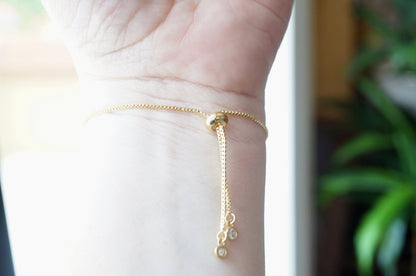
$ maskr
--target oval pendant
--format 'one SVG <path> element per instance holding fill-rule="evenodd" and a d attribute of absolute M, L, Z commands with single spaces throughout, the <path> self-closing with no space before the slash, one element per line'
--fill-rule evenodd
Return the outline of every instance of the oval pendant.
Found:
<path fill-rule="evenodd" d="M 227 236 L 229 240 L 236 240 L 238 236 L 238 232 L 237 231 L 234 227 L 230 227 L 227 232 Z"/>

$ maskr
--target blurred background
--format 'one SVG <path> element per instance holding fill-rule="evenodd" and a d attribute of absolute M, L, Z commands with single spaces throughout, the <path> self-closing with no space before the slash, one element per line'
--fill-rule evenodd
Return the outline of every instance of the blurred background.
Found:
<path fill-rule="evenodd" d="M 315 99 L 316 113 L 315 121 L 316 157 L 315 207 L 317 211 L 315 245 L 317 275 L 416 275 L 416 215 L 415 211 L 416 147 L 416 0 L 328 1 L 316 1 L 315 38 Z"/>
<path fill-rule="evenodd" d="M 308 276 L 394 275 L 416 275 L 416 30 L 416 0 L 299 0 L 286 37 L 271 73 L 267 90 L 267 119 L 270 130 L 266 195 L 266 263 L 268 275 Z M 81 96 L 71 59 L 37 0 L 0 0 L 0 131 L 1 181 L 10 183 L 1 185 L 4 194 L 13 181 L 32 181 L 30 173 L 38 167 L 50 168 L 58 156 L 69 154 L 77 149 L 80 138 L 82 115 L 80 107 Z M 42 226 L 34 220 L 32 229 L 27 229 L 11 217 L 13 212 L 3 209 L 3 202 L 0 196 L 0 276 L 15 275 L 16 261 L 29 257 L 12 254 L 10 248 L 18 248 L 22 242 L 33 242 L 35 252 L 42 249 L 42 241 L 35 244 L 34 239 L 42 237 Z M 23 241 L 13 240 L 13 234 L 21 231 L 33 232 Z"/>
<path fill-rule="evenodd" d="M 0 0 L 0 143 L 2 194 L 6 193 L 8 187 L 3 183 L 8 183 L 20 193 L 17 204 L 21 204 L 20 211 L 29 213 L 29 209 L 40 210 L 29 203 L 37 200 L 30 189 L 22 189 L 18 182 L 33 183 L 34 189 L 43 190 L 35 178 L 36 174 L 58 174 L 53 164 L 65 165 L 60 158 L 51 158 L 51 153 L 60 156 L 70 152 L 77 148 L 81 126 L 80 92 L 77 78 L 69 56 L 58 35 L 52 27 L 39 1 L 31 0 Z M 0 199 L 0 276 L 8 276 L 18 274 L 35 275 L 22 269 L 14 271 L 8 232 L 20 236 L 19 240 L 12 247 L 20 247 L 26 245 L 33 249 L 25 253 L 30 256 L 13 256 L 19 259 L 23 258 L 27 266 L 27 259 L 43 250 L 48 250 L 47 241 L 52 237 L 46 237 L 40 220 L 31 221 L 26 224 L 9 221 L 9 229 L 6 225 L 2 199 Z M 46 182 L 48 177 L 38 177 L 41 181 Z M 12 211 L 13 217 L 20 217 Z M 14 231 L 8 231 L 15 224 Z M 49 260 L 51 267 L 55 260 Z M 24 232 L 24 239 L 19 233 Z"/>

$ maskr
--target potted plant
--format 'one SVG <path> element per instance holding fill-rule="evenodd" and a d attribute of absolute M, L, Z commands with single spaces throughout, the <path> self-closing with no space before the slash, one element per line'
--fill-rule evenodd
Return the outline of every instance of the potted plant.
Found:
<path fill-rule="evenodd" d="M 415 121 L 404 114 L 384 93 L 373 81 L 363 78 L 357 82 L 358 88 L 371 105 L 365 104 L 361 106 L 368 113 L 368 118 L 359 117 L 362 127 L 354 137 L 338 149 L 333 156 L 333 171 L 321 177 L 320 182 L 320 203 L 324 205 L 336 197 L 343 195 L 349 195 L 358 198 L 366 198 L 370 207 L 367 213 L 365 213 L 355 233 L 355 249 L 357 260 L 357 264 L 360 275 L 371 275 L 375 259 L 385 275 L 396 275 L 396 264 L 403 247 L 407 231 L 411 231 L 416 242 L 416 130 Z M 413 256 L 415 262 L 416 253 L 414 250 Z M 416 263 L 413 263 L 413 269 L 416 269 Z M 371 154 L 372 161 L 368 158 Z"/>
<path fill-rule="evenodd" d="M 385 276 L 398 275 L 397 263 L 405 245 L 406 237 L 410 236 L 411 244 L 411 276 L 416 274 L 416 115 L 416 99 L 416 1 L 402 0 L 392 0 L 381 2 L 389 6 L 379 9 L 358 3 L 357 14 L 370 28 L 363 47 L 351 63 L 349 70 L 354 85 L 364 101 L 347 109 L 354 120 L 353 124 L 356 128 L 354 135 L 333 154 L 333 169 L 319 179 L 319 202 L 324 206 L 335 197 L 348 196 L 355 200 L 364 200 L 369 208 L 363 215 L 354 235 L 355 250 L 358 273 L 363 276 L 372 275 L 375 263 Z"/>
<path fill-rule="evenodd" d="M 384 1 L 382 6 L 377 9 L 361 4 L 357 5 L 357 14 L 366 24 L 372 31 L 367 37 L 362 50 L 353 61 L 350 69 L 353 76 L 358 76 L 367 69 L 371 68 L 376 79 L 387 94 L 398 104 L 409 110 L 414 115 L 416 115 L 416 99 L 415 95 L 416 91 L 416 1 L 402 0 L 392 0 L 388 1 Z"/>

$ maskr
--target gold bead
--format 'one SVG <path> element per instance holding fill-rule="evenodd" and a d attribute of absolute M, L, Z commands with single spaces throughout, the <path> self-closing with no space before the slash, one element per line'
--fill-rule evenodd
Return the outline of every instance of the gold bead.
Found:
<path fill-rule="evenodd" d="M 207 118 L 206 122 L 206 126 L 208 129 L 209 130 L 215 131 L 216 130 L 216 126 L 218 122 L 224 127 L 227 125 L 228 121 L 228 116 L 225 114 L 221 112 L 215 112 L 217 113 L 210 114 Z"/>

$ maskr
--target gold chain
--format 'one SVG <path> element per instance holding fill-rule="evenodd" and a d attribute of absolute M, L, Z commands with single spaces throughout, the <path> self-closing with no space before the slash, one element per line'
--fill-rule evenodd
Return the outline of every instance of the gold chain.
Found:
<path fill-rule="evenodd" d="M 120 105 L 97 110 L 91 113 L 85 118 L 84 123 L 85 124 L 93 117 L 99 115 L 108 113 L 112 113 L 120 111 L 136 109 L 143 109 L 162 110 L 183 112 L 199 114 L 206 118 L 210 115 L 210 114 L 195 108 L 191 108 L 172 106 L 165 105 L 143 104 L 123 104 L 125 105 Z M 266 134 L 266 139 L 268 135 L 268 130 L 265 124 L 260 120 L 254 116 L 247 113 L 242 112 L 238 111 L 222 110 L 218 112 L 228 115 L 236 116 L 248 119 L 256 123 L 261 126 L 264 130 Z"/>
<path fill-rule="evenodd" d="M 216 131 L 218 140 L 221 166 L 221 207 L 220 230 L 217 235 L 217 245 L 214 250 L 215 255 L 221 259 L 227 258 L 228 250 L 226 246 L 227 240 L 233 241 L 237 238 L 238 233 L 234 225 L 236 219 L 235 215 L 232 211 L 230 193 L 227 180 L 226 169 L 226 141 L 224 129 L 228 122 L 228 116 L 226 115 L 236 116 L 248 119 L 260 125 L 264 130 L 267 138 L 268 132 L 267 128 L 263 122 L 250 114 L 238 111 L 224 110 L 210 114 L 194 108 L 190 108 L 164 105 L 144 104 L 128 104 L 124 105 L 119 105 L 98 110 L 88 115 L 84 121 L 84 125 L 92 118 L 99 115 L 112 113 L 126 110 L 141 109 L 162 110 L 184 112 L 198 114 L 206 118 L 206 125 L 209 130 Z"/>

